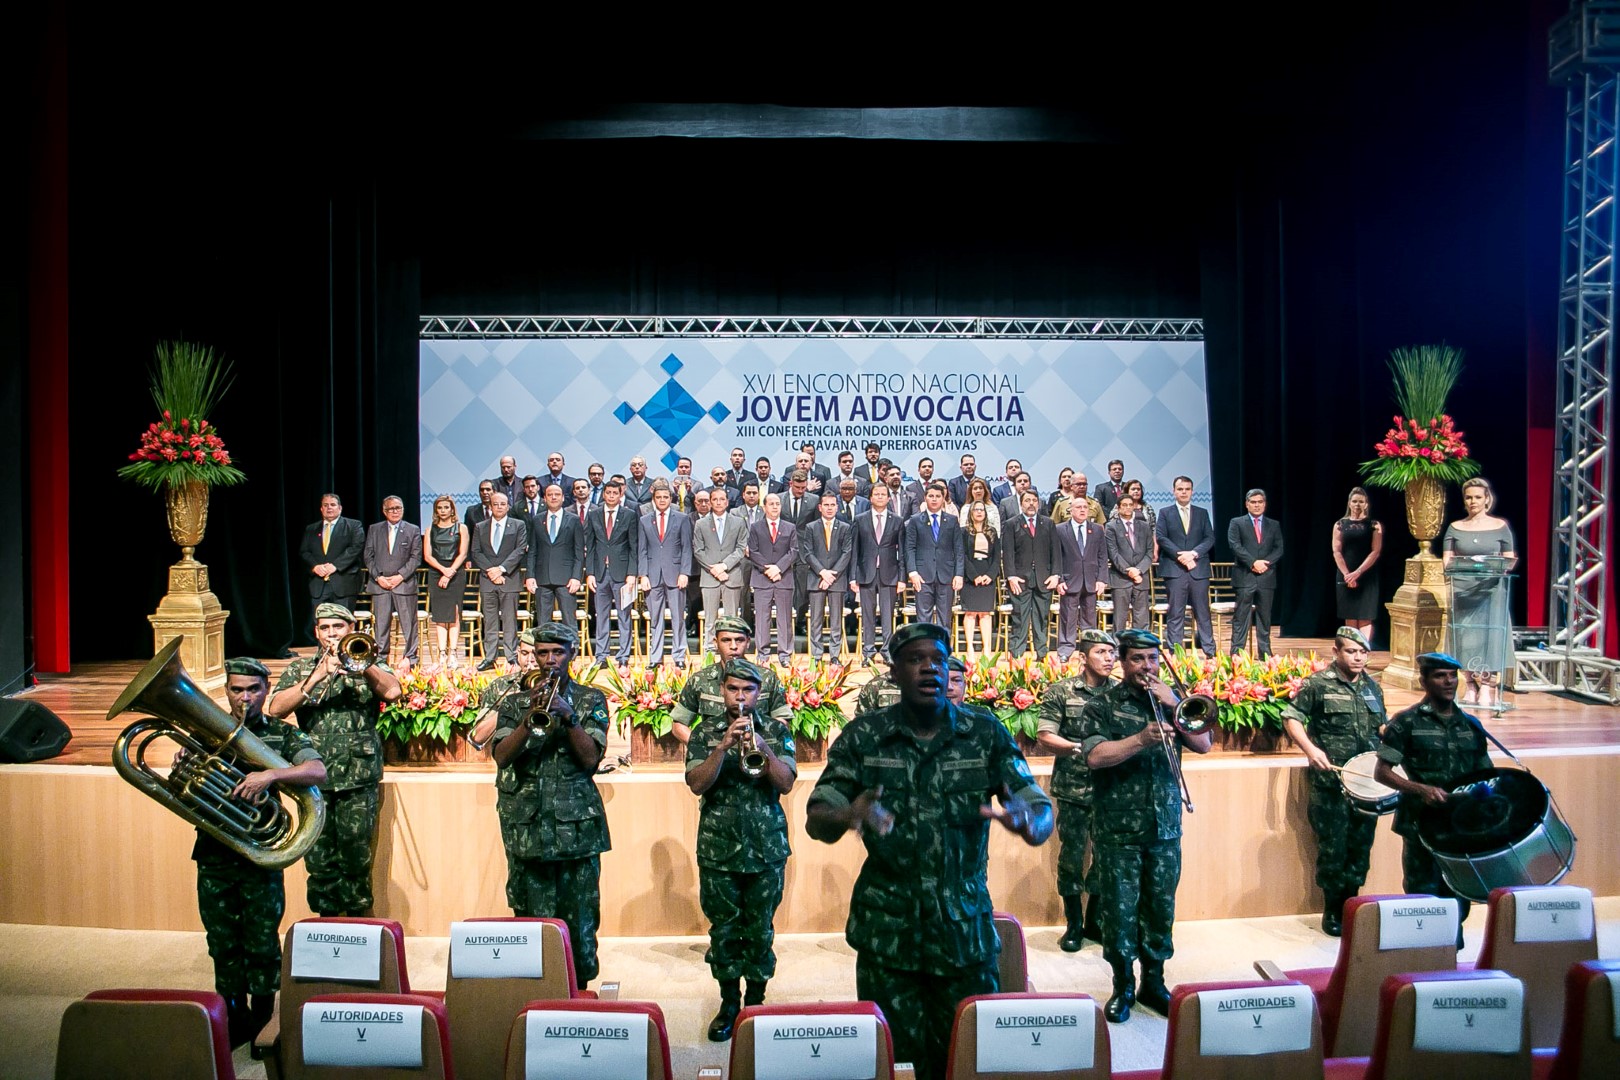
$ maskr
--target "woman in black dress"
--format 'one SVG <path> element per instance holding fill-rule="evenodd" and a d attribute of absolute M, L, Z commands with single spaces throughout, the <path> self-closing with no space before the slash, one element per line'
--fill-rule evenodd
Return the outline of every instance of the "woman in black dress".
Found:
<path fill-rule="evenodd" d="M 1336 522 L 1333 531 L 1333 557 L 1337 568 L 1336 579 L 1337 613 L 1347 626 L 1357 629 L 1371 645 L 1380 596 L 1377 564 L 1381 554 L 1382 538 L 1381 524 L 1370 516 L 1368 495 L 1364 487 L 1351 488 L 1345 517 Z"/>
<path fill-rule="evenodd" d="M 967 659 L 971 662 L 975 658 L 974 643 L 975 624 L 979 627 L 985 651 L 989 651 L 993 641 L 992 622 L 997 596 L 996 580 L 1000 563 L 999 535 L 989 519 L 989 508 L 985 502 L 975 501 L 967 504 L 967 518 L 964 524 L 964 582 L 959 601 L 963 615 Z"/>
<path fill-rule="evenodd" d="M 448 496 L 439 496 L 433 503 L 433 521 L 423 534 L 424 562 L 433 572 L 429 576 L 429 620 L 433 623 L 440 665 L 450 662 L 459 644 L 460 613 L 464 592 L 461 571 L 468 556 L 469 532 L 466 525 L 457 520 L 454 501 Z"/>

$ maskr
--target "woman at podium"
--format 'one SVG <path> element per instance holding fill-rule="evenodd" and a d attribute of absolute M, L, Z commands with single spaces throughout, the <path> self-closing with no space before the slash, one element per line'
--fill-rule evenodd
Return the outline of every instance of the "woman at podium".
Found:
<path fill-rule="evenodd" d="M 1465 517 L 1449 525 L 1442 542 L 1444 567 L 1451 585 L 1452 607 L 1449 629 L 1448 651 L 1461 661 L 1468 682 L 1462 704 L 1503 711 L 1499 676 L 1511 661 L 1512 627 L 1509 606 L 1510 573 L 1517 561 L 1514 538 L 1507 521 L 1489 514 L 1494 504 L 1494 492 L 1486 479 L 1476 477 L 1461 485 Z"/>

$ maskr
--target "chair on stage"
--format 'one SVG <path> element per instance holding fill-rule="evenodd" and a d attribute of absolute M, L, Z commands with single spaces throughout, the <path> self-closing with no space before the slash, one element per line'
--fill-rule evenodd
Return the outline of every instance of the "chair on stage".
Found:
<path fill-rule="evenodd" d="M 1014 607 L 1009 597 L 1005 577 L 998 577 L 996 582 L 997 594 L 997 601 L 994 608 L 994 614 L 996 646 L 999 651 L 1010 652 L 1011 647 L 1010 636 L 1010 625 Z M 1024 650 L 1030 649 L 1027 637 L 1022 646 Z M 1021 651 L 1014 659 L 1025 654 Z"/>
<path fill-rule="evenodd" d="M 304 1002 L 297 1013 L 291 1013 L 285 1030 L 279 1076 L 286 1080 L 322 1080 L 340 1077 L 344 1080 L 454 1080 L 456 1074 L 452 1059 L 452 1045 L 444 1003 L 428 995 L 352 992 L 315 995 Z"/>
<path fill-rule="evenodd" d="M 647 1080 L 672 1080 L 673 1074 L 665 1019 L 659 1005 L 647 1002 L 582 1000 L 564 1001 L 537 1001 L 522 1005 L 504 1035 L 505 1055 L 504 1070 L 475 1074 L 479 1076 L 504 1077 L 508 1080 L 573 1080 L 578 1068 L 566 1059 L 579 1054 L 580 1037 L 570 1031 L 565 1039 L 560 1031 L 554 1038 L 560 1044 L 555 1066 L 545 1066 L 543 1053 L 537 1053 L 539 1067 L 534 1071 L 526 1071 L 531 1035 L 538 1041 L 546 1039 L 546 1026 L 575 1027 L 582 1025 L 645 1027 L 645 1071 L 639 1074 L 632 1071 L 617 1072 L 613 1075 L 638 1075 Z M 632 1031 L 632 1043 L 637 1032 Z"/>
<path fill-rule="evenodd" d="M 774 1068 L 756 1069 L 761 1043 L 767 1055 L 772 1048 L 809 1053 L 809 1041 L 757 1039 L 757 1035 L 763 1027 L 813 1027 L 839 1020 L 861 1032 L 873 1032 L 873 1058 L 864 1060 L 851 1077 L 873 1077 L 877 1080 L 891 1080 L 898 1075 L 911 1076 L 909 1066 L 900 1074 L 896 1070 L 892 1040 L 887 1023 L 880 1009 L 871 1001 L 744 1006 L 739 1015 L 730 1051 L 728 1080 L 754 1080 L 761 1075 L 793 1076 L 791 1060 L 772 1062 Z M 832 1073 L 818 1073 L 832 1080 Z"/>
<path fill-rule="evenodd" d="M 1569 886 L 1517 886 L 1493 889 L 1490 893 L 1482 947 L 1474 968 L 1503 970 L 1525 983 L 1532 1047 L 1555 1046 L 1564 1023 L 1564 990 L 1566 977 L 1572 965 L 1598 958 L 1592 897 L 1590 890 Z"/>
<path fill-rule="evenodd" d="M 285 931 L 282 954 L 281 985 L 275 1013 L 254 1040 L 253 1056 L 264 1059 L 272 1080 L 287 1058 L 288 1024 L 296 1028 L 302 1005 L 316 995 L 352 993 L 410 994 L 402 926 L 398 921 L 369 918 L 311 918 L 296 921 Z M 364 975 L 332 975 L 327 950 L 343 950 L 342 959 L 357 966 L 342 971 L 365 971 Z M 376 947 L 346 943 L 331 945 L 315 938 L 352 937 L 375 939 Z"/>
<path fill-rule="evenodd" d="M 1230 981 L 1178 985 L 1172 992 L 1163 1068 L 1114 1073 L 1119 1080 L 1277 1080 L 1324 1077 L 1352 1080 L 1360 1075 L 1364 1062 L 1340 1063 L 1324 1072 L 1323 1028 L 1313 992 L 1301 982 Z"/>
<path fill-rule="evenodd" d="M 1210 562 L 1209 596 L 1212 628 L 1215 637 L 1214 648 L 1217 653 L 1229 644 L 1231 622 L 1235 609 L 1235 590 L 1231 582 L 1233 562 Z"/>
<path fill-rule="evenodd" d="M 464 568 L 465 577 L 460 615 L 461 631 L 463 638 L 462 655 L 469 660 L 474 658 L 483 659 L 483 645 L 482 624 L 484 618 L 480 585 L 483 573 L 469 563 Z"/>
<path fill-rule="evenodd" d="M 226 1004 L 218 993 L 155 989 L 112 989 L 95 991 L 68 1006 L 61 1020 L 54 1076 L 59 1080 L 144 1080 L 156 1076 L 181 1080 L 234 1080 Z"/>
<path fill-rule="evenodd" d="M 965 998 L 957 1007 L 945 1073 L 948 1080 L 1000 1080 L 1034 1074 L 1060 1075 L 1067 1080 L 1106 1080 L 1112 1075 L 1109 1033 L 1101 1010 L 1090 995 L 1057 993 L 1005 993 Z M 981 1068 L 981 1033 L 993 1040 L 998 1021 L 1009 1030 L 1016 1031 L 1020 1050 L 1031 1052 L 1035 1046 L 1041 1046 L 1032 1060 L 1015 1063 L 1020 1067 L 1009 1070 L 1004 1050 L 987 1042 L 982 1056 L 989 1059 Z M 1078 1014 L 1082 1024 L 1041 1024 L 1045 1018 L 1069 1019 Z M 1027 1033 L 1051 1033 L 1044 1045 L 1034 1042 Z M 1076 1030 L 1080 1037 L 1073 1042 L 1060 1041 L 1059 1034 L 1066 1034 Z M 1081 1027 L 1089 1016 L 1089 1031 Z M 1090 1066 L 1077 1064 L 1089 1060 Z"/>
<path fill-rule="evenodd" d="M 1014 915 L 1004 912 L 993 912 L 993 923 L 1001 945 L 998 966 L 999 982 L 1003 993 L 1020 993 L 1031 992 L 1035 989 L 1029 978 L 1026 940 L 1021 923 Z"/>
<path fill-rule="evenodd" d="M 1616 1033 L 1616 984 L 1620 982 L 1620 960 L 1589 960 L 1573 964 L 1567 972 L 1564 987 L 1564 1012 L 1563 1025 L 1555 1060 L 1548 1075 L 1553 1080 L 1610 1080 L 1620 1074 L 1620 1040 Z M 1538 1051 L 1538 1067 L 1543 1063 Z"/>
<path fill-rule="evenodd" d="M 1254 969 L 1267 981 L 1296 980 L 1313 989 L 1321 1015 L 1325 1051 L 1328 1057 L 1358 1057 L 1370 1054 L 1377 1028 L 1378 990 L 1387 976 L 1404 972 L 1455 970 L 1458 902 L 1421 895 L 1354 896 L 1345 902 L 1338 955 L 1334 967 L 1283 971 L 1270 961 L 1257 961 Z"/>
<path fill-rule="evenodd" d="M 1438 971 L 1389 975 L 1380 986 L 1376 1035 L 1364 1076 L 1365 1080 L 1531 1080 L 1533 1069 L 1528 1018 L 1523 999 L 1523 985 L 1504 972 L 1484 969 L 1473 971 Z M 1472 997 L 1484 1007 L 1468 1008 L 1463 1004 Z M 1344 1069 L 1360 1062 L 1337 1063 Z"/>

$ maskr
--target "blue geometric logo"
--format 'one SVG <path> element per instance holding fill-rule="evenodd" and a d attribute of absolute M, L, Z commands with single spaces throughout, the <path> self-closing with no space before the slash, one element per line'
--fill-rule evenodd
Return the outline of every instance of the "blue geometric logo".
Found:
<path fill-rule="evenodd" d="M 679 460 L 678 443 L 707 415 L 718 424 L 729 416 L 729 408 L 717 400 L 707 411 L 673 377 L 685 365 L 672 353 L 659 365 L 669 377 L 639 410 L 623 401 L 613 413 L 623 425 L 639 415 L 660 439 L 671 447 L 660 459 L 666 468 L 673 470 Z"/>

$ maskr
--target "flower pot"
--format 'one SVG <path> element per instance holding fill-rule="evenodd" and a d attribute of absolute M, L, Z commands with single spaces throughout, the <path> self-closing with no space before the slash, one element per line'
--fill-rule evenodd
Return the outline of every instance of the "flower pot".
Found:
<path fill-rule="evenodd" d="M 170 484 L 166 489 L 166 502 L 168 525 L 173 542 L 182 547 L 184 561 L 192 560 L 195 547 L 202 541 L 206 528 L 209 497 L 209 486 L 199 480 L 188 480 L 179 484 Z"/>
<path fill-rule="evenodd" d="M 446 743 L 427 736 L 402 741 L 394 738 L 383 739 L 384 765 L 413 767 L 430 766 L 448 763 L 477 763 L 489 760 L 488 750 L 476 750 L 461 731 L 453 731 Z"/>
<path fill-rule="evenodd" d="M 1445 487 L 1441 480 L 1431 477 L 1419 477 L 1409 482 L 1404 490 L 1408 527 L 1413 537 L 1419 541 L 1420 552 L 1418 558 L 1426 559 L 1434 558 L 1431 548 L 1432 541 L 1441 534 L 1445 505 Z"/>
<path fill-rule="evenodd" d="M 630 729 L 630 753 L 632 764 L 684 764 L 686 756 L 686 744 L 672 733 L 664 736 L 654 736 L 652 728 L 644 725 L 632 725 Z"/>
<path fill-rule="evenodd" d="M 1032 739 L 1022 734 L 1015 734 L 1014 738 L 1020 750 L 1026 758 L 1035 757 L 1050 758 L 1054 756 L 1052 751 L 1039 743 L 1038 740 Z"/>
<path fill-rule="evenodd" d="M 830 740 L 825 737 L 815 738 L 795 736 L 795 761 L 800 764 L 811 764 L 825 762 L 826 753 Z"/>

